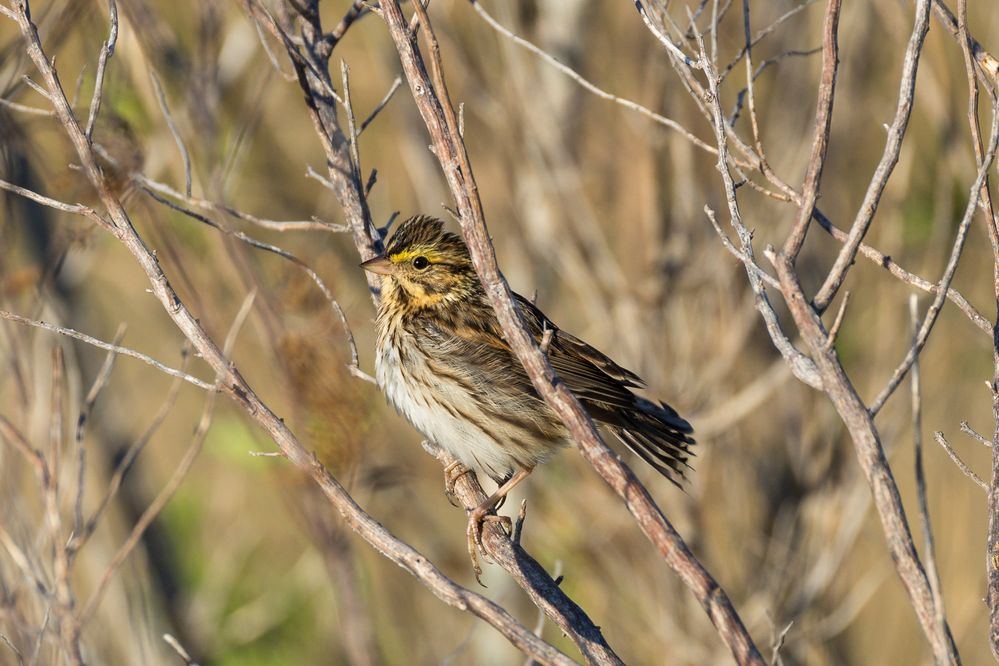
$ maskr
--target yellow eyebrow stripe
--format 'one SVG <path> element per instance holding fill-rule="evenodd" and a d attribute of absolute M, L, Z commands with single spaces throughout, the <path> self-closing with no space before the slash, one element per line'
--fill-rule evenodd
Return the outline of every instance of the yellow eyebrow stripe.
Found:
<path fill-rule="evenodd" d="M 432 250 L 411 249 L 395 253 L 390 255 L 389 258 L 393 263 L 401 263 L 419 256 L 424 256 L 432 263 L 439 263 L 441 259 L 441 254 Z"/>

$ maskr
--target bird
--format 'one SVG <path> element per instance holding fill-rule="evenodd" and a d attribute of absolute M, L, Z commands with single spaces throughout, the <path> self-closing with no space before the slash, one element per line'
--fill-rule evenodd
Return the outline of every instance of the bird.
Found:
<path fill-rule="evenodd" d="M 362 268 L 380 276 L 380 298 L 376 322 L 376 380 L 391 405 L 429 440 L 449 453 L 456 461 L 445 469 L 445 491 L 453 496 L 453 482 L 469 471 L 484 474 L 497 483 L 497 490 L 469 512 L 467 531 L 469 553 L 477 579 L 481 572 L 478 559 L 483 521 L 500 518 L 494 513 L 509 492 L 539 465 L 573 441 L 566 427 L 535 389 L 520 361 L 510 348 L 474 268 L 462 236 L 446 231 L 442 219 L 418 214 L 401 223 L 381 254 L 360 264 Z M 513 292 L 513 300 L 526 327 L 537 343 L 547 342 L 546 352 L 551 365 L 596 423 L 608 431 L 673 484 L 681 485 L 695 441 L 692 426 L 665 402 L 654 402 L 633 392 L 646 386 L 642 379 L 584 341 L 557 327 L 533 302 Z"/>

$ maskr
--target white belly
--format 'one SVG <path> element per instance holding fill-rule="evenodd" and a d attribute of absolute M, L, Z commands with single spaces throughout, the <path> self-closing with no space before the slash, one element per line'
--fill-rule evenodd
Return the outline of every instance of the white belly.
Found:
<path fill-rule="evenodd" d="M 505 450 L 490 430 L 480 409 L 475 408 L 476 396 L 469 394 L 467 388 L 454 381 L 434 376 L 426 366 L 426 360 L 417 352 L 408 356 L 408 367 L 404 370 L 401 365 L 399 351 L 390 345 L 379 343 L 376 359 L 376 378 L 389 401 L 422 434 L 473 470 L 484 472 L 494 479 L 504 477 L 520 466 L 515 457 Z M 431 378 L 425 386 L 421 380 L 425 378 Z M 413 376 L 421 378 L 420 384 Z"/>

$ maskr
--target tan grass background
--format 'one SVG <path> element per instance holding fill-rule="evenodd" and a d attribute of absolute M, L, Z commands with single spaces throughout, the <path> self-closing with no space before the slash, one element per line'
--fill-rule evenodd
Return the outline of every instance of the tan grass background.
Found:
<path fill-rule="evenodd" d="M 761 326 L 741 266 L 723 249 L 701 208 L 724 208 L 714 159 L 677 134 L 587 92 L 491 30 L 465 1 L 440 0 L 431 6 L 453 97 L 464 103 L 465 134 L 501 266 L 515 291 L 531 295 L 554 320 L 647 378 L 651 392 L 686 414 L 700 434 L 695 472 L 683 493 L 634 463 L 661 506 L 726 590 L 761 647 L 791 621 L 781 658 L 792 664 L 913 664 L 929 660 L 929 651 L 890 560 L 849 440 L 826 399 L 790 377 Z M 489 627 L 438 602 L 415 581 L 347 532 L 282 460 L 249 456 L 273 445 L 222 399 L 202 453 L 179 491 L 117 576 L 83 638 L 93 664 L 178 663 L 159 635 L 171 632 L 201 664 L 348 664 L 366 654 L 376 663 L 509 664 L 523 658 Z M 443 498 L 439 464 L 421 450 L 420 436 L 387 406 L 376 388 L 347 374 L 345 337 L 322 296 L 295 266 L 248 248 L 133 191 L 125 196 L 129 212 L 180 294 L 217 338 L 223 338 L 247 292 L 257 289 L 254 308 L 235 345 L 234 359 L 257 391 L 331 467 L 368 511 L 465 585 L 474 585 L 464 549 L 464 516 Z M 325 166 L 298 87 L 275 71 L 236 2 L 122 1 L 123 22 L 95 139 L 150 177 L 183 188 L 184 168 L 153 92 L 149 72 L 156 70 L 193 158 L 194 193 L 270 219 L 343 221 L 334 197 L 304 171 Z M 706 617 L 637 530 L 626 511 L 576 452 L 568 450 L 535 474 L 518 495 L 530 501 L 524 543 L 548 568 L 562 567 L 564 584 L 627 663 L 725 664 L 729 657 Z M 7 197 L 0 211 L 0 300 L 2 308 L 109 339 L 127 322 L 124 344 L 177 367 L 183 342 L 121 246 L 88 222 Z M 985 498 L 931 440 L 942 429 L 971 467 L 987 477 L 989 451 L 958 431 L 960 420 L 990 434 L 991 340 L 948 303 L 921 359 L 929 497 L 948 618 L 966 664 L 989 660 L 984 592 Z M 935 23 L 923 51 L 910 133 L 867 241 L 913 272 L 938 280 L 975 171 L 966 126 L 967 91 L 960 49 Z M 707 141 L 712 135 L 629 2 L 540 1 L 483 5 L 503 24 L 546 49 L 607 90 L 675 119 Z M 847 2 L 840 29 L 842 63 L 821 207 L 842 228 L 852 219 L 883 146 L 914 9 L 909 3 Z M 49 437 L 51 347 L 62 345 L 67 362 L 66 442 L 104 354 L 86 346 L 4 321 L 0 328 L 0 411 L 39 446 Z M 449 197 L 405 85 L 360 139 L 362 165 L 379 170 L 370 203 L 376 220 L 442 210 Z M 860 259 L 846 286 L 852 296 L 837 348 L 863 398 L 873 398 L 904 354 L 909 338 L 908 287 Z M 190 441 L 206 395 L 185 385 L 78 561 L 73 585 L 85 599 L 134 521 L 166 482 Z M 120 359 L 86 430 L 88 507 L 94 506 L 121 451 L 148 429 L 173 380 L 129 359 Z M 762 135 L 775 171 L 800 184 L 810 146 L 819 62 L 815 56 L 784 58 L 756 80 Z M 0 107 L 0 175 L 65 201 L 97 204 L 54 120 Z M 224 223 L 289 250 L 318 271 L 345 308 L 367 370 L 372 371 L 373 311 L 349 236 L 315 231 L 271 232 L 229 219 Z M 107 16 L 103 3 L 52 0 L 33 9 L 68 90 L 80 76 L 80 100 L 88 101 Z M 369 16 L 353 26 L 333 56 L 350 64 L 353 104 L 366 117 L 401 70 L 381 20 Z M 10 447 L 0 447 L 0 520 L 15 541 L 45 567 L 46 549 L 33 550 L 42 510 L 36 480 Z M 909 397 L 905 384 L 877 418 L 918 542 Z M 8 553 L 0 549 L 0 633 L 31 650 L 30 624 L 41 617 Z M 976 221 L 954 285 L 991 319 L 991 258 L 984 227 Z M 20 80 L 33 74 L 10 21 L 0 19 L 0 90 L 5 98 L 40 108 L 46 103 Z M 754 60 L 819 46 L 822 8 L 817 2 L 784 24 L 754 50 Z M 758 249 L 784 238 L 795 210 L 747 192 L 742 208 Z M 839 245 L 813 228 L 801 259 L 806 293 L 819 286 Z M 486 593 L 532 627 L 537 612 L 501 571 L 491 568 Z M 970 6 L 971 30 L 986 47 L 999 51 L 999 15 L 986 1 Z M 718 40 L 723 63 L 742 46 L 739 4 L 726 15 Z M 763 27 L 794 6 L 784 2 L 752 3 L 753 27 Z M 729 110 L 746 77 L 740 63 L 722 90 Z M 323 2 L 325 23 L 334 25 L 349 3 Z M 572 655 L 572 646 L 549 626 L 544 636 Z M 40 663 L 56 663 L 54 644 L 42 642 Z M 62 478 L 71 485 L 75 473 L 68 444 Z M 210 379 L 206 366 L 194 358 L 189 371 Z M 0 644 L 0 664 L 17 662 Z M 371 643 L 350 645 L 368 631 Z"/>

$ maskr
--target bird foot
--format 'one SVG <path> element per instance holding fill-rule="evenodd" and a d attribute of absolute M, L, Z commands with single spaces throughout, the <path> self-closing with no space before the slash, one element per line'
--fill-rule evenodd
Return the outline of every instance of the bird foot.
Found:
<path fill-rule="evenodd" d="M 497 522 L 505 529 L 508 535 L 512 533 L 512 522 L 509 517 L 490 513 L 495 511 L 494 502 L 488 500 L 469 512 L 468 526 L 466 531 L 468 550 L 476 580 L 481 586 L 486 587 L 481 580 L 482 569 L 479 558 L 479 552 L 488 557 L 482 540 L 482 533 L 485 522 Z"/>
<path fill-rule="evenodd" d="M 463 476 L 473 471 L 459 461 L 455 461 L 444 467 L 444 492 L 446 497 L 451 505 L 457 508 L 462 508 L 456 494 L 455 487 L 458 480 Z"/>

